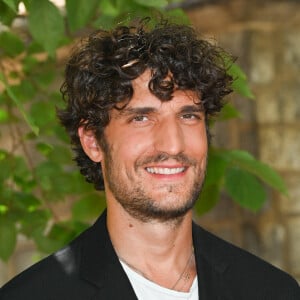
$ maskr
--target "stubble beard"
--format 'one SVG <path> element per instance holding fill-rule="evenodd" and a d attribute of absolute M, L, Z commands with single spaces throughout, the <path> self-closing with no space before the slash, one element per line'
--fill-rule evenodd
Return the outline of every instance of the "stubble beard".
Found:
<path fill-rule="evenodd" d="M 134 189 L 130 192 L 131 197 L 126 197 L 126 193 L 120 189 L 114 189 L 114 194 L 116 199 L 129 214 L 133 217 L 145 223 L 148 222 L 153 222 L 155 221 L 163 223 L 169 222 L 176 223 L 180 222 L 185 215 L 193 208 L 199 196 L 201 190 L 202 184 L 200 185 L 194 185 L 193 189 L 185 202 L 180 205 L 175 206 L 163 207 L 157 205 L 154 199 L 147 196 L 142 189 L 138 188 Z M 174 193 L 171 186 L 169 192 L 170 193 Z M 174 203 L 177 199 L 173 197 Z"/>
<path fill-rule="evenodd" d="M 167 197 L 173 197 L 173 199 L 168 199 L 168 203 L 172 201 L 174 205 L 170 205 L 167 207 L 159 205 L 159 201 L 149 197 L 143 188 L 143 181 L 132 182 L 134 186 L 125 183 L 118 171 L 120 170 L 114 161 L 111 154 L 113 149 L 107 144 L 103 147 L 102 147 L 105 157 L 103 168 L 105 169 L 104 175 L 105 174 L 107 185 L 114 197 L 129 215 L 142 222 L 169 222 L 176 223 L 180 222 L 185 215 L 193 208 L 200 194 L 203 184 L 205 176 L 205 169 L 199 169 L 195 175 L 195 179 L 189 192 L 182 196 L 186 198 L 184 201 L 177 196 L 181 189 L 187 189 L 183 186 L 171 185 L 167 186 L 168 192 Z M 135 165 L 135 170 L 137 173 L 142 164 L 153 162 L 164 161 L 171 157 L 179 162 L 189 162 L 190 167 L 196 167 L 196 161 L 192 160 L 181 154 L 173 156 L 163 153 L 162 153 L 149 157 L 140 162 Z M 176 205 L 179 201 L 181 205 Z M 131 178 L 127 173 L 129 179 Z"/>

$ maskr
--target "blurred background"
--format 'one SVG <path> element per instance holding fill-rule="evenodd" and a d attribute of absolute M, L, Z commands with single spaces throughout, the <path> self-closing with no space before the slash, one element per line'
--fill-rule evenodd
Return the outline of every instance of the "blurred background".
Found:
<path fill-rule="evenodd" d="M 240 80 L 235 87 L 236 93 L 228 99 L 230 104 L 213 127 L 212 165 L 208 174 L 211 185 L 206 187 L 195 210 L 195 220 L 208 229 L 227 240 L 252 252 L 291 274 L 300 282 L 300 55 L 300 2 L 296 0 L 234 0 L 146 1 L 123 0 L 61 1 L 35 0 L 22 2 L 15 0 L 0 0 L 0 227 L 0 286 L 32 263 L 62 246 L 90 224 L 105 207 L 104 194 L 93 191 L 93 187 L 86 184 L 74 165 L 66 136 L 55 117 L 55 107 L 63 105 L 59 90 L 63 75 L 63 67 L 75 41 L 95 28 L 104 27 L 109 28 L 134 14 L 144 16 L 157 11 L 167 15 L 178 22 L 191 23 L 203 37 L 223 47 L 237 58 L 237 66 L 230 72 Z"/>

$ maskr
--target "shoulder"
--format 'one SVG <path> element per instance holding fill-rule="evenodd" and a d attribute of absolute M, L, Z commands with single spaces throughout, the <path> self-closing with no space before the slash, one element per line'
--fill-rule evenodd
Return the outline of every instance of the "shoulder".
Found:
<path fill-rule="evenodd" d="M 82 241 L 84 238 L 84 233 L 67 246 L 30 267 L 18 275 L 6 284 L 0 289 L 0 300 L 15 300 L 20 299 L 25 300 L 42 299 L 68 299 L 69 294 L 64 298 L 62 292 L 65 291 L 75 290 L 79 283 L 79 278 L 80 256 Z M 60 295 L 58 298 L 54 296 L 56 293 Z M 79 286 L 83 286 L 81 282 Z"/>
<path fill-rule="evenodd" d="M 198 249 L 198 254 L 204 258 L 223 278 L 223 283 L 231 287 L 240 295 L 246 294 L 255 296 L 264 294 L 266 298 L 261 297 L 261 299 L 289 299 L 292 300 L 300 299 L 300 288 L 295 279 L 285 272 L 256 256 L 210 233 L 197 225 L 193 224 L 193 229 L 194 243 Z"/>

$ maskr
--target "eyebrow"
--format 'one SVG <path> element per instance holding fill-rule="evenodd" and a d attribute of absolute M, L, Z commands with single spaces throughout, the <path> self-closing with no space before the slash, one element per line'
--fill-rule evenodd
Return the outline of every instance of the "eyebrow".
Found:
<path fill-rule="evenodd" d="M 204 108 L 202 104 L 195 104 L 193 105 L 188 105 L 184 106 L 180 109 L 180 113 L 195 113 L 204 112 Z"/>
<path fill-rule="evenodd" d="M 126 107 L 120 111 L 119 116 L 126 116 L 136 114 L 147 114 L 152 113 L 157 111 L 157 109 L 153 107 Z"/>
<path fill-rule="evenodd" d="M 121 110 L 120 110 L 117 116 L 117 118 L 126 116 L 125 117 L 138 114 L 138 115 L 142 115 L 145 114 L 145 115 L 157 112 L 158 110 L 157 108 L 153 107 L 127 107 Z M 204 112 L 204 109 L 202 105 L 200 104 L 195 104 L 191 105 L 186 105 L 180 108 L 179 112 L 177 113 L 195 113 Z"/>
<path fill-rule="evenodd" d="M 126 107 L 121 110 L 119 110 L 117 116 L 116 114 L 116 118 L 128 117 L 134 115 L 145 115 L 156 112 L 157 110 L 156 108 L 152 107 Z"/>

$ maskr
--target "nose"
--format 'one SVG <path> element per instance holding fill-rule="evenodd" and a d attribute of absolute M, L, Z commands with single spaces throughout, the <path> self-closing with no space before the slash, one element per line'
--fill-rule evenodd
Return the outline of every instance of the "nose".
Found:
<path fill-rule="evenodd" d="M 182 129 L 178 121 L 179 120 L 172 120 L 168 119 L 161 121 L 157 127 L 156 125 L 156 129 L 154 133 L 154 146 L 156 151 L 167 153 L 171 155 L 175 155 L 183 152 L 185 145 L 184 134 Z"/>

